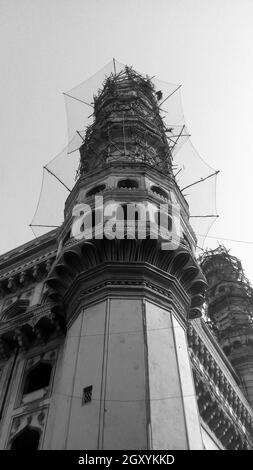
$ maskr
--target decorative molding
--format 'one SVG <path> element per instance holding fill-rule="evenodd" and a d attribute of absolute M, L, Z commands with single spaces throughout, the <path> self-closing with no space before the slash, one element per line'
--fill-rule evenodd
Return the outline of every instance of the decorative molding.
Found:
<path fill-rule="evenodd" d="M 225 448 L 230 449 L 248 449 L 253 447 L 253 415 L 245 406 L 238 395 L 235 389 L 228 380 L 218 363 L 206 346 L 192 325 L 189 325 L 188 332 L 188 342 L 190 350 L 190 354 L 194 375 L 198 404 L 201 417 L 215 434 L 217 438 L 221 441 Z"/>
<path fill-rule="evenodd" d="M 33 355 L 27 357 L 24 365 L 19 383 L 19 388 L 16 397 L 15 409 L 18 408 L 22 408 L 22 406 L 26 406 L 28 405 L 37 408 L 45 403 L 41 403 L 50 397 L 52 391 L 55 372 L 58 356 L 58 352 L 59 346 L 51 349 L 43 349 L 43 351 L 34 351 Z M 41 362 L 45 362 L 51 365 L 52 367 L 49 385 L 47 388 L 43 389 L 43 394 L 39 398 L 32 395 L 28 395 L 29 401 L 26 394 L 26 399 L 24 402 L 24 390 L 25 380 L 27 375 L 33 368 L 41 363 Z"/>
<path fill-rule="evenodd" d="M 47 276 L 52 264 L 55 259 L 56 251 L 52 251 L 23 264 L 0 275 L 0 295 L 4 296 L 10 293 L 13 293 L 18 290 L 28 286 L 28 285 L 43 279 Z"/>
<path fill-rule="evenodd" d="M 0 324 L 0 360 L 7 360 L 11 354 L 18 345 L 23 350 L 31 349 L 30 348 L 39 343 L 45 344 L 47 341 L 51 340 L 54 335 L 62 335 L 65 331 L 64 322 L 61 316 L 53 312 L 50 304 L 42 304 L 27 309 L 25 313 L 23 313 Z"/>
<path fill-rule="evenodd" d="M 41 433 L 40 440 L 40 448 L 42 443 L 43 438 L 43 434 L 46 424 L 48 411 L 48 407 L 40 407 L 39 409 L 33 410 L 28 413 L 26 412 L 13 417 L 11 425 L 10 431 L 7 442 L 6 448 L 9 449 L 13 440 L 24 430 L 29 427 L 33 429 L 37 430 Z"/>
<path fill-rule="evenodd" d="M 95 289 L 99 270 L 106 267 L 111 269 L 110 276 L 103 275 L 108 283 L 120 280 L 123 287 L 127 285 L 135 286 L 135 282 L 144 281 L 148 269 L 156 280 L 152 284 L 152 289 L 168 297 L 173 279 L 174 289 L 178 291 L 179 296 L 183 296 L 186 308 L 189 309 L 189 319 L 200 317 L 206 284 L 205 279 L 195 259 L 187 247 L 183 245 L 172 251 L 162 251 L 156 240 L 100 240 L 96 239 L 77 243 L 65 248 L 54 264 L 46 282 L 50 289 L 49 296 L 55 301 L 55 306 L 60 308 L 64 303 L 68 309 L 68 293 L 75 287 L 75 296 L 78 280 L 82 278 L 86 293 L 90 289 Z M 124 275 L 124 271 L 131 272 L 128 279 Z M 114 269 L 114 275 L 112 278 L 112 269 Z M 91 279 L 94 284 L 91 286 Z M 185 318 L 187 315 L 185 310 Z"/>

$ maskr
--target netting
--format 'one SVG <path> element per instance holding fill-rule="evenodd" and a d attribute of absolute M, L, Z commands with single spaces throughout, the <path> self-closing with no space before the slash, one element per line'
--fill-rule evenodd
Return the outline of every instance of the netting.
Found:
<path fill-rule="evenodd" d="M 64 203 L 75 183 L 79 164 L 79 152 L 77 151 L 72 154 L 70 159 L 68 152 L 68 146 L 67 146 L 43 168 L 43 172 L 41 189 L 37 206 L 34 216 L 30 225 L 35 236 L 39 236 L 61 225 L 63 220 Z"/>
<path fill-rule="evenodd" d="M 111 61 L 94 75 L 85 81 L 63 94 L 64 95 L 67 117 L 69 147 L 67 152 L 71 153 L 75 149 L 80 147 L 83 141 L 77 131 L 84 137 L 88 125 L 91 125 L 94 120 L 93 110 L 94 98 L 100 91 L 106 78 L 115 73 L 118 73 L 124 69 L 125 65 L 120 63 L 117 61 Z"/>
<path fill-rule="evenodd" d="M 83 144 L 87 130 L 94 121 L 93 107 L 94 103 L 94 97 L 99 94 L 107 78 L 116 74 L 124 73 L 125 65 L 117 61 L 113 60 L 90 78 L 79 85 L 64 93 L 68 126 L 68 142 L 65 148 L 43 168 L 43 180 L 38 205 L 31 223 L 32 228 L 36 236 L 42 235 L 56 226 L 60 226 L 64 218 L 64 204 L 67 197 L 74 185 L 78 174 L 79 164 L 79 148 Z M 190 136 L 185 123 L 181 95 L 181 86 L 172 84 L 151 77 L 158 100 L 159 109 L 164 123 L 164 128 L 173 159 L 173 169 L 177 182 L 189 205 L 191 217 L 191 224 L 198 238 L 198 247 L 203 247 L 206 236 L 217 216 L 216 203 L 216 183 L 217 173 L 199 155 L 190 140 Z"/>
<path fill-rule="evenodd" d="M 190 222 L 198 240 L 198 247 L 203 248 L 205 241 L 207 235 L 217 218 L 216 196 L 217 172 L 202 159 L 189 139 L 181 148 L 174 159 L 176 180 L 189 206 L 190 212 Z"/>

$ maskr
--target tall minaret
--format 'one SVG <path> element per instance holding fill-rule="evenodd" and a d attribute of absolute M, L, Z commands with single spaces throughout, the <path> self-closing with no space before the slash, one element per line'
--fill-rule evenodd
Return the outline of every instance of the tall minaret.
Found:
<path fill-rule="evenodd" d="M 107 78 L 100 93 L 94 98 L 94 123 L 88 128 L 80 153 L 79 179 L 66 202 L 64 223 L 59 232 L 58 255 L 49 275 L 48 282 L 54 311 L 65 317 L 67 331 L 62 360 L 57 371 L 58 380 L 54 387 L 55 411 L 50 415 L 49 432 L 45 438 L 44 448 L 67 449 L 203 449 L 198 412 L 185 332 L 189 320 L 200 316 L 205 290 L 205 281 L 194 255 L 196 239 L 189 223 L 189 208 L 175 181 L 172 171 L 172 158 L 166 135 L 166 129 L 159 113 L 159 90 L 155 90 L 151 81 L 126 67 L 123 71 Z M 73 237 L 73 219 L 83 203 L 92 208 L 92 231 L 88 237 Z M 168 222 L 165 233 L 174 225 L 174 210 L 176 205 L 181 229 L 176 234 L 176 243 L 163 244 L 167 241 L 159 229 L 157 238 L 157 222 L 163 218 L 159 210 L 161 204 L 167 204 Z M 111 236 L 105 233 L 104 227 L 108 221 L 108 206 L 121 207 L 118 225 L 111 226 Z M 132 219 L 134 230 L 131 236 L 127 236 L 126 225 L 129 221 L 128 206 L 137 207 Z M 80 230 L 85 232 L 87 219 L 83 217 Z M 112 236 L 117 227 L 121 235 Z"/>
<path fill-rule="evenodd" d="M 202 258 L 202 268 L 206 276 L 208 282 L 207 299 L 207 314 L 216 329 L 218 340 L 228 358 L 236 370 L 242 382 L 242 389 L 251 406 L 253 406 L 253 323 L 252 319 L 253 315 L 253 290 L 245 276 L 240 261 L 235 257 L 230 255 L 228 251 L 223 245 L 216 249 L 205 253 Z"/>

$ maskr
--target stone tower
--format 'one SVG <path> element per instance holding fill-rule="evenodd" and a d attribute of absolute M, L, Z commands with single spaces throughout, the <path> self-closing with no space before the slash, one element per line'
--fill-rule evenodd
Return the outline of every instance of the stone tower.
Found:
<path fill-rule="evenodd" d="M 189 208 L 174 179 L 170 151 L 166 136 L 166 129 L 159 113 L 159 95 L 148 78 L 144 78 L 128 67 L 120 73 L 110 76 L 105 82 L 102 90 L 94 99 L 94 123 L 88 128 L 80 153 L 79 178 L 65 204 L 65 220 L 58 234 L 58 255 L 47 280 L 54 311 L 65 318 L 67 332 L 58 388 L 67 394 L 57 398 L 51 442 L 52 448 L 127 449 L 169 448 L 174 449 L 202 449 L 202 444 L 198 413 L 185 333 L 188 322 L 200 316 L 205 286 L 205 280 L 194 257 L 195 237 L 189 223 Z M 170 245 L 169 249 L 162 249 L 163 237 L 160 231 L 155 239 L 160 204 L 167 204 L 169 231 L 173 223 L 173 203 L 179 205 L 181 230 L 175 246 Z M 84 203 L 92 207 L 92 232 L 85 238 L 73 238 L 73 209 Z M 111 201 L 124 211 L 119 220 L 120 236 L 105 236 L 101 213 Z M 132 236 L 126 235 L 126 208 L 134 203 L 138 208 L 132 218 Z M 103 196 L 103 207 L 94 210 L 97 195 Z M 138 202 L 142 204 L 144 212 L 139 210 Z M 85 217 L 81 220 L 84 231 Z M 140 229 L 136 237 L 136 228 Z"/>
<path fill-rule="evenodd" d="M 222 348 L 241 379 L 241 386 L 243 391 L 251 406 L 253 406 L 253 324 L 252 320 L 253 310 L 253 293 L 252 288 L 245 276 L 240 261 L 235 257 L 230 255 L 228 251 L 223 245 L 214 250 L 206 253 L 205 253 L 202 259 L 201 265 L 208 281 L 207 300 L 207 314 L 211 321 L 216 331 L 217 338 Z"/>
<path fill-rule="evenodd" d="M 206 282 L 194 255 L 196 239 L 189 222 L 189 208 L 176 183 L 172 170 L 172 156 L 166 135 L 168 131 L 160 115 L 161 91 L 155 89 L 151 81 L 126 67 L 121 73 L 109 75 L 94 101 L 94 122 L 87 130 L 81 146 L 78 179 L 65 204 L 64 221 L 60 228 L 9 253 L 0 257 L 1 314 L 0 329 L 0 448 L 17 449 L 203 449 L 198 410 L 186 336 L 187 327 L 192 320 L 200 318 Z M 114 207 L 114 216 L 109 211 Z"/>

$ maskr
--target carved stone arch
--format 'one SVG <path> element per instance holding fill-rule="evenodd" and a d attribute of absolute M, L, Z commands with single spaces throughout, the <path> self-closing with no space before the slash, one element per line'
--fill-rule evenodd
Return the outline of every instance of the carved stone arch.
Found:
<path fill-rule="evenodd" d="M 85 241 L 81 248 L 82 260 L 84 266 L 85 264 L 85 268 L 88 269 L 93 267 L 97 265 L 102 261 L 100 256 L 100 251 L 97 246 L 93 242 Z"/>
<path fill-rule="evenodd" d="M 137 247 L 137 239 L 132 239 L 134 240 L 128 240 L 129 259 L 129 261 L 134 262 L 136 261 Z"/>
<path fill-rule="evenodd" d="M 204 300 L 204 297 L 200 294 L 198 295 L 194 295 L 196 296 L 192 297 L 191 302 L 191 309 L 201 308 Z"/>
<path fill-rule="evenodd" d="M 124 252 L 124 247 L 128 242 L 124 240 L 123 242 L 120 240 L 118 240 L 118 243 L 116 243 L 115 261 L 119 262 L 123 262 L 125 261 Z M 113 250 L 112 251 L 113 253 Z"/>
<path fill-rule="evenodd" d="M 22 350 L 24 350 L 28 349 L 35 339 L 35 334 L 34 329 L 30 324 L 26 323 L 19 328 L 15 330 L 14 334 L 13 339 L 18 343 Z"/>
<path fill-rule="evenodd" d="M 188 265 L 190 266 L 185 266 L 183 269 L 182 274 L 180 277 L 180 281 L 183 285 L 191 287 L 190 286 L 191 284 L 198 274 L 199 272 L 199 270 L 197 266 Z"/>
<path fill-rule="evenodd" d="M 27 425 L 22 429 L 12 436 L 10 440 L 10 449 L 13 450 L 37 450 L 39 446 L 42 430 L 38 427 Z"/>
<path fill-rule="evenodd" d="M 192 294 L 201 293 L 203 297 L 205 296 L 206 284 L 205 279 L 204 281 L 204 277 L 203 279 L 197 279 L 192 282 L 190 287 L 189 288 L 189 293 Z"/>
<path fill-rule="evenodd" d="M 150 188 L 152 192 L 153 192 L 158 195 L 164 197 L 162 198 L 167 198 L 168 196 L 167 190 L 166 192 L 163 188 L 160 188 L 162 187 L 156 185 L 152 185 Z"/>
<path fill-rule="evenodd" d="M 48 294 L 48 298 L 51 302 L 52 306 L 53 305 L 57 304 L 61 302 L 61 298 L 60 293 L 56 290 L 52 290 L 54 289 L 50 288 Z"/>
<path fill-rule="evenodd" d="M 73 270 L 73 272 L 81 272 L 83 268 L 82 259 L 82 258 L 80 255 L 80 248 L 79 250 L 77 246 L 76 248 L 72 250 L 73 249 L 66 250 L 63 255 L 64 262 L 69 266 L 69 268 Z"/>
<path fill-rule="evenodd" d="M 126 239 L 124 239 L 122 244 L 121 242 L 119 245 L 120 255 L 120 259 L 124 260 L 126 262 L 131 262 L 131 257 L 129 260 L 129 241 Z"/>
<path fill-rule="evenodd" d="M 65 283 L 58 277 L 56 273 L 51 277 L 47 279 L 47 283 L 50 289 L 51 289 L 60 293 L 60 295 L 64 295 L 64 293 L 67 287 L 68 287 L 67 282 Z M 49 295 L 50 297 L 50 294 Z"/>
<path fill-rule="evenodd" d="M 129 178 L 125 179 L 120 179 L 117 184 L 118 189 L 119 188 L 136 189 L 139 187 L 138 183 L 135 179 Z"/>
<path fill-rule="evenodd" d="M 138 253 L 137 257 L 137 261 L 144 262 L 148 262 L 146 263 L 152 264 L 155 262 L 154 258 L 156 257 L 157 245 L 157 240 L 148 239 L 146 240 L 142 240 L 141 243 L 137 244 L 137 249 Z"/>
<path fill-rule="evenodd" d="M 15 317 L 25 312 L 27 309 L 29 305 L 29 300 L 25 299 L 20 299 L 20 298 L 15 301 L 9 306 L 5 309 L 2 317 L 1 320 L 7 320 Z"/>
<path fill-rule="evenodd" d="M 46 316 L 38 319 L 33 328 L 37 336 L 38 337 L 44 340 L 49 337 L 51 333 L 55 330 L 55 329 L 54 317 L 53 314 L 51 318 L 47 317 Z"/>
<path fill-rule="evenodd" d="M 111 245 L 107 239 L 105 241 L 104 239 L 102 244 L 100 243 L 98 244 L 98 248 L 101 259 L 101 262 L 105 261 L 109 261 L 112 260 Z"/>
<path fill-rule="evenodd" d="M 71 282 L 69 281 L 73 280 L 73 270 L 70 270 L 67 265 L 62 263 L 63 264 L 57 264 L 55 268 L 56 273 L 59 277 L 60 278 L 66 281 L 67 282 Z"/>
<path fill-rule="evenodd" d="M 171 263 L 169 267 L 170 271 L 170 273 L 176 276 L 180 273 L 182 269 L 186 266 L 189 261 L 191 257 L 190 253 L 186 250 L 182 250 L 180 249 L 176 252 L 175 250 L 174 254 L 175 253 L 171 260 Z"/>
<path fill-rule="evenodd" d="M 136 262 L 138 257 L 138 240 L 136 239 L 129 239 L 128 241 L 127 248 L 128 258 L 129 262 Z"/>
<path fill-rule="evenodd" d="M 199 318 L 201 315 L 201 310 L 198 308 L 190 308 L 189 313 L 189 320 L 193 320 Z"/>
<path fill-rule="evenodd" d="M 188 296 L 193 299 L 190 308 L 190 318 L 200 316 L 201 312 L 201 304 L 204 299 L 203 295 L 204 291 L 205 279 L 195 260 L 187 248 L 181 247 L 175 250 L 162 251 L 156 240 L 151 239 L 137 240 L 121 239 L 109 240 L 105 238 L 100 240 L 86 240 L 65 251 L 59 260 L 53 267 L 47 282 L 50 288 L 50 299 L 55 301 L 53 313 L 61 314 L 61 306 L 66 293 L 73 283 L 74 279 L 78 279 L 80 273 L 87 273 L 89 270 L 108 263 L 135 263 L 140 266 L 143 263 L 173 276 L 185 291 Z M 195 286 L 191 291 L 192 286 L 196 281 L 200 281 Z"/>
<path fill-rule="evenodd" d="M 122 247 L 123 247 L 123 243 L 128 242 L 126 241 L 118 240 L 117 239 L 115 244 L 114 245 L 112 240 L 111 244 L 109 240 L 108 241 L 111 245 L 112 250 L 111 251 L 111 252 L 113 256 L 113 261 L 118 262 L 124 262 L 124 255 Z"/>
<path fill-rule="evenodd" d="M 160 251 L 162 250 L 157 250 L 156 241 L 151 239 L 149 240 L 147 240 L 147 242 L 145 245 L 144 257 L 143 261 L 145 261 L 145 255 L 148 251 L 147 261 L 151 264 L 155 266 L 160 267 L 160 259 L 163 253 L 163 256 L 165 252 Z"/>
<path fill-rule="evenodd" d="M 83 270 L 82 258 L 80 250 L 77 246 L 75 249 L 68 249 L 64 252 L 59 261 L 54 264 L 50 272 L 47 280 L 47 284 L 51 290 L 49 296 L 51 296 L 52 291 L 57 291 L 63 295 L 69 285 L 69 283 L 73 281 L 73 277 L 78 274 Z M 60 276 L 58 271 L 57 273 L 57 269 L 60 265 Z M 61 275 L 64 270 L 64 276 Z"/>
<path fill-rule="evenodd" d="M 133 262 L 135 257 L 134 258 L 134 254 L 136 250 L 137 243 L 133 243 L 134 240 L 130 240 L 126 239 L 124 240 L 120 240 L 120 248 L 122 260 L 128 262 Z M 135 240 L 136 242 L 138 241 L 136 240 Z"/>
<path fill-rule="evenodd" d="M 160 269 L 166 272 L 171 273 L 171 266 L 173 262 L 174 254 L 171 250 L 166 250 L 164 251 L 160 251 L 158 256 L 157 257 L 156 262 L 156 266 Z"/>

